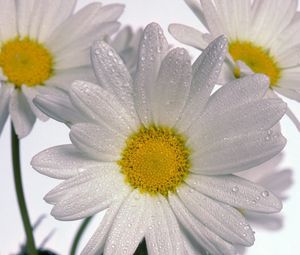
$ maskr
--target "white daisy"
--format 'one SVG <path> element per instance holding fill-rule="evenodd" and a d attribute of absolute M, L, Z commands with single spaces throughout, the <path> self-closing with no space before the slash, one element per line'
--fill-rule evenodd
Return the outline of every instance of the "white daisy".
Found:
<path fill-rule="evenodd" d="M 77 79 L 95 80 L 90 64 L 89 49 L 93 41 L 113 33 L 120 27 L 116 21 L 123 11 L 123 6 L 118 4 L 103 6 L 99 3 L 95 3 L 88 5 L 74 14 L 74 10 L 77 0 L 0 0 L 0 81 L 1 85 L 0 90 L 0 134 L 8 116 L 10 114 L 16 132 L 21 139 L 30 132 L 37 117 L 44 121 L 48 118 L 33 105 L 32 100 L 36 95 L 56 93 L 58 89 L 68 89 L 69 83 Z"/>
<path fill-rule="evenodd" d="M 168 52 L 169 46 L 158 24 L 151 24 L 146 27 L 140 45 L 138 67 L 133 81 L 121 59 L 112 48 L 103 42 L 96 42 L 92 49 L 92 61 L 100 86 L 82 81 L 75 82 L 70 89 L 70 100 L 87 121 L 72 125 L 70 135 L 72 144 L 53 147 L 42 152 L 33 158 L 32 166 L 41 173 L 64 181 L 45 196 L 47 202 L 54 205 L 51 215 L 60 220 L 76 220 L 92 215 L 108 208 L 100 225 L 81 254 L 133 254 L 141 240 L 145 237 L 149 254 L 198 254 L 207 251 L 213 254 L 235 254 L 235 245 L 251 246 L 254 241 L 253 232 L 244 217 L 235 207 L 263 213 L 273 213 L 281 210 L 282 203 L 270 192 L 263 187 L 231 174 L 247 169 L 265 161 L 281 151 L 286 142 L 280 132 L 273 128 L 285 112 L 287 106 L 279 99 L 262 99 L 268 88 L 268 79 L 262 75 L 254 75 L 230 82 L 212 95 L 211 93 L 218 78 L 227 49 L 227 40 L 222 36 L 212 43 L 191 66 L 189 54 L 183 49 L 177 48 Z"/>
<path fill-rule="evenodd" d="M 226 81 L 241 77 L 250 72 L 262 73 L 270 77 L 270 89 L 289 98 L 300 101 L 300 63 L 299 58 L 300 36 L 300 23 L 299 14 L 297 11 L 298 0 L 276 0 L 276 1 L 264 0 L 185 0 L 206 28 L 208 32 L 201 32 L 191 27 L 179 24 L 172 24 L 169 28 L 170 33 L 179 41 L 197 48 L 203 50 L 210 41 L 222 34 L 226 35 L 229 41 L 229 53 L 227 57 L 220 82 Z M 300 130 L 300 123 L 295 117 L 292 112 L 288 111 L 287 113 Z"/>

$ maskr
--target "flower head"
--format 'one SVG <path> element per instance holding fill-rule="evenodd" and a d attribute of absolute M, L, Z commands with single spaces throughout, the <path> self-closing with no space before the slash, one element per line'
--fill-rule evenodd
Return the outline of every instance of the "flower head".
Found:
<path fill-rule="evenodd" d="M 45 200 L 54 206 L 51 214 L 59 220 L 74 220 L 89 216 L 108 208 L 99 227 L 81 254 L 133 254 L 140 241 L 145 237 L 149 254 L 191 254 L 207 251 L 213 254 L 235 254 L 235 245 L 251 246 L 254 241 L 253 231 L 236 207 L 263 213 L 271 213 L 281 211 L 281 201 L 263 187 L 232 174 L 247 169 L 265 161 L 281 151 L 285 144 L 285 140 L 277 129 L 272 129 L 285 112 L 286 106 L 280 99 L 263 99 L 270 81 L 264 75 L 252 75 L 229 83 L 211 95 L 219 74 L 227 49 L 227 41 L 223 36 L 212 42 L 192 66 L 189 55 L 182 47 L 169 50 L 169 46 L 158 24 L 151 24 L 146 27 L 140 44 L 137 71 L 133 79 L 121 59 L 111 47 L 104 42 L 96 42 L 92 49 L 92 60 L 99 85 L 81 81 L 74 82 L 69 93 L 70 99 L 76 108 L 84 117 L 86 121 L 73 123 L 70 134 L 72 144 L 47 149 L 33 158 L 32 165 L 39 172 L 64 181 L 46 195 Z"/>
<path fill-rule="evenodd" d="M 35 96 L 41 94 L 58 94 L 60 89 L 68 90 L 69 84 L 76 79 L 95 80 L 93 72 L 90 66 L 89 49 L 93 41 L 97 38 L 102 38 L 113 33 L 118 29 L 119 25 L 116 21 L 123 11 L 123 6 L 118 4 L 103 6 L 99 3 L 92 3 L 74 14 L 74 10 L 77 0 L 50 0 L 44 1 L 40 0 L 34 1 L 24 0 L 20 1 L 10 0 L 0 0 L 1 9 L 0 14 L 0 84 L 0 132 L 1 132 L 9 113 L 15 129 L 20 139 L 30 132 L 37 117 L 44 121 L 49 118 L 34 105 L 32 101 Z"/>
<path fill-rule="evenodd" d="M 201 32 L 189 26 L 177 24 L 170 25 L 169 29 L 172 35 L 179 41 L 197 48 L 203 50 L 211 40 L 223 34 L 228 38 L 229 43 L 227 59 L 220 80 L 221 83 L 253 73 L 262 73 L 268 76 L 270 80 L 270 92 L 275 91 L 285 96 L 295 100 L 300 101 L 300 75 L 299 48 L 300 44 L 299 37 L 300 21 L 297 17 L 297 1 L 291 0 L 270 1 L 264 0 L 250 1 L 252 0 L 239 1 L 223 0 L 225 1 L 201 0 L 185 0 L 206 28 L 209 33 Z M 292 119 L 300 130 L 300 124 L 294 117 L 292 113 L 288 112 Z"/>

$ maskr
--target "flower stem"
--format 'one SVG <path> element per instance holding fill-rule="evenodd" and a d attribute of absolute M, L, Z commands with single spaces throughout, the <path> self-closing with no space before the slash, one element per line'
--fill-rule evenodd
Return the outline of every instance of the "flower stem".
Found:
<path fill-rule="evenodd" d="M 92 216 L 90 216 L 83 220 L 79 228 L 77 233 L 76 234 L 74 239 L 73 242 L 71 249 L 70 255 L 75 255 L 76 253 L 77 248 L 80 240 L 84 232 L 92 218 Z"/>
<path fill-rule="evenodd" d="M 143 240 L 139 245 L 137 249 L 134 254 L 135 255 L 148 255 L 146 243 L 145 239 L 143 239 Z"/>
<path fill-rule="evenodd" d="M 35 245 L 32 228 L 29 217 L 26 205 L 23 188 L 22 181 L 21 173 L 20 156 L 20 151 L 19 140 L 15 132 L 13 125 L 11 125 L 11 137 L 12 153 L 14 180 L 16 192 L 19 208 L 21 215 L 24 228 L 26 235 L 26 240 L 27 238 L 26 245 L 27 251 L 29 255 L 38 255 Z"/>

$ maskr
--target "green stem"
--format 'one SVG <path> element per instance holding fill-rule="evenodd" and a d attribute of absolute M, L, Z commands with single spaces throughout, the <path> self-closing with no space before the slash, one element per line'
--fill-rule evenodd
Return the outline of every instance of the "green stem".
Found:
<path fill-rule="evenodd" d="M 73 242 L 71 249 L 70 255 L 75 255 L 76 253 L 77 248 L 80 240 L 84 232 L 92 218 L 92 216 L 90 216 L 83 220 L 79 228 L 77 233 L 76 234 L 74 239 Z"/>
<path fill-rule="evenodd" d="M 32 228 L 29 217 L 26 205 L 23 188 L 22 181 L 21 173 L 20 156 L 20 151 L 19 140 L 15 132 L 13 125 L 11 125 L 11 137 L 13 168 L 14 176 L 14 180 L 16 192 L 19 208 L 21 215 L 25 232 L 26 234 L 27 243 L 26 245 L 27 251 L 29 255 L 38 255 L 35 245 Z"/>
<path fill-rule="evenodd" d="M 143 239 L 143 240 L 139 245 L 137 249 L 134 254 L 135 255 L 148 255 L 146 243 L 145 239 Z"/>

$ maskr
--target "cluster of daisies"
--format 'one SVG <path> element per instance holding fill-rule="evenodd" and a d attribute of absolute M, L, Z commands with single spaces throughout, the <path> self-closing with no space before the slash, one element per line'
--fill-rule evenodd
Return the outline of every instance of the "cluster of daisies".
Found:
<path fill-rule="evenodd" d="M 58 220 L 72 220 L 83 219 L 105 210 L 105 215 L 96 231 L 81 253 L 85 255 L 100 254 L 134 254 L 140 243 L 145 239 L 148 255 L 236 254 L 237 247 L 253 245 L 255 238 L 249 222 L 282 209 L 281 198 L 285 189 L 291 178 L 290 170 L 267 172 L 257 178 L 253 168 L 265 162 L 281 152 L 287 142 L 281 133 L 279 121 L 286 114 L 300 127 L 299 122 L 277 93 L 300 102 L 300 22 L 296 0 L 186 0 L 187 5 L 192 9 L 207 30 L 203 32 L 182 24 L 170 24 L 169 31 L 177 40 L 200 50 L 198 58 L 192 63 L 189 53 L 183 48 L 175 48 L 169 45 L 160 26 L 154 22 L 135 32 L 129 27 L 124 27 L 118 32 L 121 25 L 117 20 L 125 7 L 119 4 L 105 5 L 95 2 L 74 13 L 77 0 L 0 0 L 0 133 L 9 115 L 16 133 L 20 139 L 29 134 L 37 118 L 44 121 L 51 117 L 69 126 L 71 143 L 47 149 L 34 157 L 31 163 L 34 169 L 47 176 L 63 181 L 45 196 L 45 201 L 53 205 L 51 214 Z"/>

